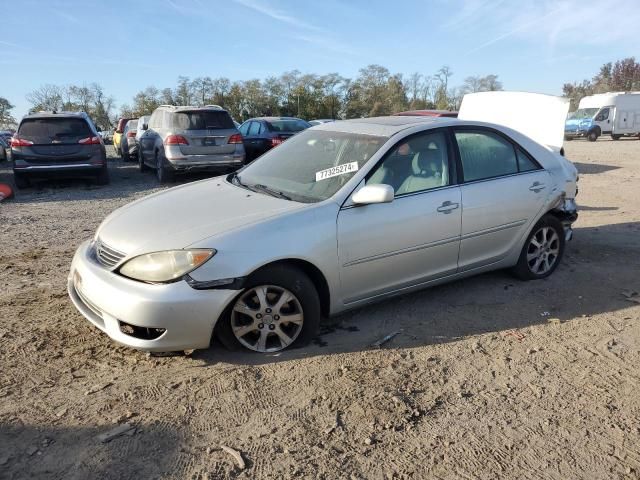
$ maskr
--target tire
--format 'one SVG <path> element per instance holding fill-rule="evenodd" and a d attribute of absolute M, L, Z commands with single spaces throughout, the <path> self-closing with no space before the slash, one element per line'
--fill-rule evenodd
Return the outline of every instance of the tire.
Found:
<path fill-rule="evenodd" d="M 512 270 L 515 276 L 523 280 L 533 280 L 545 278 L 553 273 L 561 261 L 564 253 L 565 243 L 565 237 L 563 225 L 558 219 L 548 213 L 539 220 L 528 235 L 523 247 L 517 264 Z"/>
<path fill-rule="evenodd" d="M 595 142 L 597 139 L 599 135 L 598 134 L 596 131 L 592 131 L 588 133 L 587 136 L 588 141 L 593 142 Z"/>
<path fill-rule="evenodd" d="M 623 136 L 621 135 L 612 134 L 611 136 L 612 140 L 617 141 Z"/>
<path fill-rule="evenodd" d="M 139 150 L 138 153 L 138 161 L 139 171 L 142 172 L 146 172 L 149 168 L 144 162 L 141 150 Z"/>
<path fill-rule="evenodd" d="M 110 183 L 110 178 L 108 168 L 106 164 L 105 164 L 96 177 L 96 184 L 99 185 L 106 185 Z"/>
<path fill-rule="evenodd" d="M 233 351 L 241 348 L 261 353 L 271 353 L 306 345 L 314 338 L 318 331 L 321 318 L 320 298 L 314 284 L 306 274 L 297 268 L 285 265 L 277 265 L 259 270 L 249 277 L 243 290 L 230 305 L 216 325 L 216 335 L 224 346 Z M 260 300 L 255 292 L 265 288 L 265 306 Z M 280 307 L 277 305 L 284 295 L 289 300 Z M 296 322 L 286 322 L 287 316 L 295 317 Z M 243 327 L 248 331 L 243 335 L 239 336 Z"/>
<path fill-rule="evenodd" d="M 128 152 L 121 149 L 121 156 L 123 161 L 126 162 L 130 162 L 131 160 L 130 156 Z"/>
<path fill-rule="evenodd" d="M 30 186 L 30 182 L 27 176 L 23 174 L 14 172 L 14 182 L 17 188 L 20 189 L 28 188 Z"/>
<path fill-rule="evenodd" d="M 156 176 L 160 184 L 170 183 L 174 181 L 174 172 L 168 169 L 164 164 L 163 159 L 159 155 L 157 151 L 155 156 L 156 162 Z"/>
<path fill-rule="evenodd" d="M 566 136 L 565 134 L 564 139 L 566 141 L 572 141 L 573 139 L 574 138 L 570 136 Z"/>

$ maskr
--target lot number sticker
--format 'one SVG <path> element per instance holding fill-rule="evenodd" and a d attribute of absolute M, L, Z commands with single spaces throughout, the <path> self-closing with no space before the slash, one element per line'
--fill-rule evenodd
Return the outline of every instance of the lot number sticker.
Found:
<path fill-rule="evenodd" d="M 316 182 L 333 177 L 348 173 L 358 171 L 358 162 L 352 162 L 345 164 L 339 165 L 328 169 L 316 172 L 315 177 Z"/>

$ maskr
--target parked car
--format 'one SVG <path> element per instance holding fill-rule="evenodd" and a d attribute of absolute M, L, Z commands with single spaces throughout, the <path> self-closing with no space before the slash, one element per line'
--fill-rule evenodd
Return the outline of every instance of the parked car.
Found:
<path fill-rule="evenodd" d="M 136 145 L 140 146 L 140 139 L 146 130 L 142 128 L 144 124 L 148 126 L 150 115 L 143 115 L 145 116 L 141 116 L 138 120 L 138 127 L 140 127 L 136 129 L 135 141 Z"/>
<path fill-rule="evenodd" d="M 131 118 L 119 118 L 116 128 L 113 134 L 112 141 L 117 157 L 122 155 L 121 150 L 121 140 L 123 132 L 127 122 Z"/>
<path fill-rule="evenodd" d="M 261 117 L 250 119 L 244 122 L 240 128 L 248 161 L 255 159 L 270 149 L 281 144 L 286 140 L 297 133 L 310 127 L 309 123 L 301 119 L 292 117 Z"/>
<path fill-rule="evenodd" d="M 13 162 L 14 179 L 17 187 L 22 189 L 28 186 L 32 177 L 75 176 L 93 176 L 98 184 L 106 184 L 110 181 L 107 167 L 105 146 L 89 116 L 83 112 L 60 112 L 58 113 L 39 113 L 27 115 L 21 120 L 17 132 L 11 140 L 11 155 Z"/>
<path fill-rule="evenodd" d="M 618 140 L 624 136 L 632 136 L 637 137 L 640 133 L 640 96 L 638 92 L 633 93 L 619 92 L 610 92 L 583 97 L 580 101 L 578 110 L 569 115 L 565 124 L 565 141 L 580 137 L 585 137 L 590 141 L 596 141 L 599 136 L 609 134 L 613 140 Z"/>
<path fill-rule="evenodd" d="M 566 110 L 552 108 L 553 102 L 569 106 L 561 98 L 542 96 L 536 101 L 542 110 L 556 112 L 552 136 L 537 136 L 540 130 L 518 132 L 503 125 L 449 118 L 381 117 L 328 123 L 302 132 L 233 174 L 166 190 L 120 208 L 104 220 L 93 239 L 82 243 L 75 254 L 68 279 L 69 294 L 77 309 L 93 324 L 121 344 L 149 351 L 175 351 L 208 347 L 214 331 L 225 344 L 262 352 L 274 352 L 313 339 L 321 317 L 332 315 L 385 298 L 494 269 L 511 268 L 519 278 L 535 280 L 547 277 L 559 266 L 576 217 L 577 168 L 560 154 Z M 518 93 L 503 112 L 505 124 L 532 113 L 518 108 Z M 537 143 L 536 138 L 546 138 L 550 144 Z"/>
<path fill-rule="evenodd" d="M 0 161 L 4 161 L 8 160 L 9 154 L 8 156 L 8 152 L 10 148 L 9 144 L 4 138 L 0 137 Z"/>
<path fill-rule="evenodd" d="M 106 145 L 112 143 L 113 137 L 113 132 L 108 130 L 103 130 L 98 132 Z"/>
<path fill-rule="evenodd" d="M 422 110 L 413 110 L 395 113 L 394 116 L 416 116 L 439 117 L 446 117 L 457 118 L 458 114 L 458 111 L 438 110 L 433 110 L 426 109 Z"/>
<path fill-rule="evenodd" d="M 320 125 L 320 124 L 333 122 L 336 120 L 330 119 L 317 119 L 307 122 L 312 126 Z"/>
<path fill-rule="evenodd" d="M 0 131 L 0 138 L 4 140 L 8 143 L 9 143 L 11 138 L 15 133 L 15 131 L 7 130 L 3 131 Z"/>
<path fill-rule="evenodd" d="M 131 161 L 131 159 L 137 160 L 138 152 L 138 146 L 136 142 L 136 138 L 138 122 L 138 119 L 132 119 L 127 122 L 123 131 L 120 146 L 121 156 L 124 161 Z"/>
<path fill-rule="evenodd" d="M 176 173 L 192 171 L 231 171 L 244 165 L 245 152 L 241 136 L 227 111 L 218 106 L 206 106 L 202 107 L 165 105 L 157 108 L 152 114 L 146 129 L 140 138 L 139 166 L 141 171 L 151 168 L 155 169 L 159 183 L 171 182 Z"/>

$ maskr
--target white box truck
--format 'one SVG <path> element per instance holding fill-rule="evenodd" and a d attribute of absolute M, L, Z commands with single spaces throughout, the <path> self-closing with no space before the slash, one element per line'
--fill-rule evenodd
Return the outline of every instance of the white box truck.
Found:
<path fill-rule="evenodd" d="M 569 114 L 565 126 L 565 140 L 571 140 L 577 137 L 585 137 L 590 141 L 596 141 L 599 136 L 607 134 L 616 141 L 623 136 L 640 136 L 640 92 L 610 92 L 585 97 L 580 101 L 578 110 Z"/>

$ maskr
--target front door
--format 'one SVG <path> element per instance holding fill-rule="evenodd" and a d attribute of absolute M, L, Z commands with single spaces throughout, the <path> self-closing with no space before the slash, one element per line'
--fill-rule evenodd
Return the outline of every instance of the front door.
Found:
<path fill-rule="evenodd" d="M 594 123 L 599 126 L 602 134 L 609 134 L 612 132 L 613 122 L 613 107 L 603 107 L 596 115 L 594 118 Z"/>
<path fill-rule="evenodd" d="M 391 203 L 360 206 L 347 205 L 339 212 L 337 226 L 341 283 L 344 303 L 349 304 L 405 288 L 456 272 L 461 224 L 461 192 L 452 175 L 450 147 L 446 130 L 418 134 L 401 141 L 389 152 L 367 178 L 366 184 L 388 184 L 394 188 L 395 198 Z"/>

